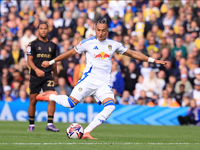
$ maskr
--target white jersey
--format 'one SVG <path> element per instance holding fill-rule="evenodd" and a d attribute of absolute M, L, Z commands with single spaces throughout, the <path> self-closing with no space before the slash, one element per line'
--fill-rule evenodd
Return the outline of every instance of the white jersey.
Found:
<path fill-rule="evenodd" d="M 82 79 L 80 81 L 85 79 L 86 77 L 90 76 L 91 78 L 91 80 L 90 81 L 94 83 L 92 84 L 98 84 L 98 82 L 102 82 L 102 81 L 111 83 L 110 82 L 111 78 L 110 79 L 111 67 L 111 59 L 115 51 L 116 52 L 122 54 L 127 51 L 127 48 L 126 48 L 120 43 L 110 39 L 107 39 L 103 41 L 99 41 L 96 37 L 97 36 L 94 36 L 82 41 L 79 44 L 73 48 L 79 53 L 85 52 L 86 58 L 86 67 L 85 67 Z"/>

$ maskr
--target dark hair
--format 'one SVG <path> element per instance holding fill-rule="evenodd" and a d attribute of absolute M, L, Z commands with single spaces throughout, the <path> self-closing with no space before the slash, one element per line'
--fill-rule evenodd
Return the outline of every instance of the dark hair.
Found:
<path fill-rule="evenodd" d="M 106 24 L 108 28 L 108 22 L 104 19 L 100 19 L 96 22 L 96 26 L 99 22 L 99 24 Z"/>
<path fill-rule="evenodd" d="M 46 24 L 48 29 L 48 25 L 47 22 L 40 22 L 38 26 L 38 29 L 41 24 Z"/>

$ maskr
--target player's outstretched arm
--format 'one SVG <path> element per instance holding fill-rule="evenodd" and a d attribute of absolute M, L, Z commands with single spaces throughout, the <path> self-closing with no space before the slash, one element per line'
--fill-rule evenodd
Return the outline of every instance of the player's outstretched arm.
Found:
<path fill-rule="evenodd" d="M 58 56 L 54 59 L 50 61 L 43 61 L 42 65 L 41 66 L 45 68 L 49 67 L 49 65 L 53 65 L 55 62 L 64 60 L 65 59 L 69 58 L 75 55 L 76 53 L 77 55 L 77 52 L 74 48 Z"/>
<path fill-rule="evenodd" d="M 157 60 L 154 59 L 143 54 L 139 52 L 128 49 L 123 55 L 125 55 L 133 58 L 136 59 L 143 61 L 153 62 L 157 64 L 161 64 L 165 66 L 169 64 L 168 63 L 167 61 Z"/>

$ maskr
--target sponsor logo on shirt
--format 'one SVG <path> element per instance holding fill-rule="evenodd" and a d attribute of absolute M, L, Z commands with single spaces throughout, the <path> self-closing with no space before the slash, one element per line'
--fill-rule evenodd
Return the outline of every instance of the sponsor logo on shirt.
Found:
<path fill-rule="evenodd" d="M 110 55 L 104 52 L 102 52 L 96 55 L 94 53 L 95 58 L 105 59 L 106 58 L 110 58 Z"/>

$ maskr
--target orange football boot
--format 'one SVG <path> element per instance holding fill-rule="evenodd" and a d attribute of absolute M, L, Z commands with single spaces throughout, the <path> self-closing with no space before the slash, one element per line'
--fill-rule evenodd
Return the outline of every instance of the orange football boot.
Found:
<path fill-rule="evenodd" d="M 58 94 L 56 91 L 51 91 L 53 92 L 44 92 L 37 95 L 36 98 L 38 100 L 50 101 L 50 98 L 49 98 L 51 94 L 59 95 Z"/>
<path fill-rule="evenodd" d="M 97 138 L 93 138 L 90 134 L 90 132 L 85 132 L 87 133 L 84 133 L 83 137 L 80 139 L 90 139 L 97 140 Z"/>

